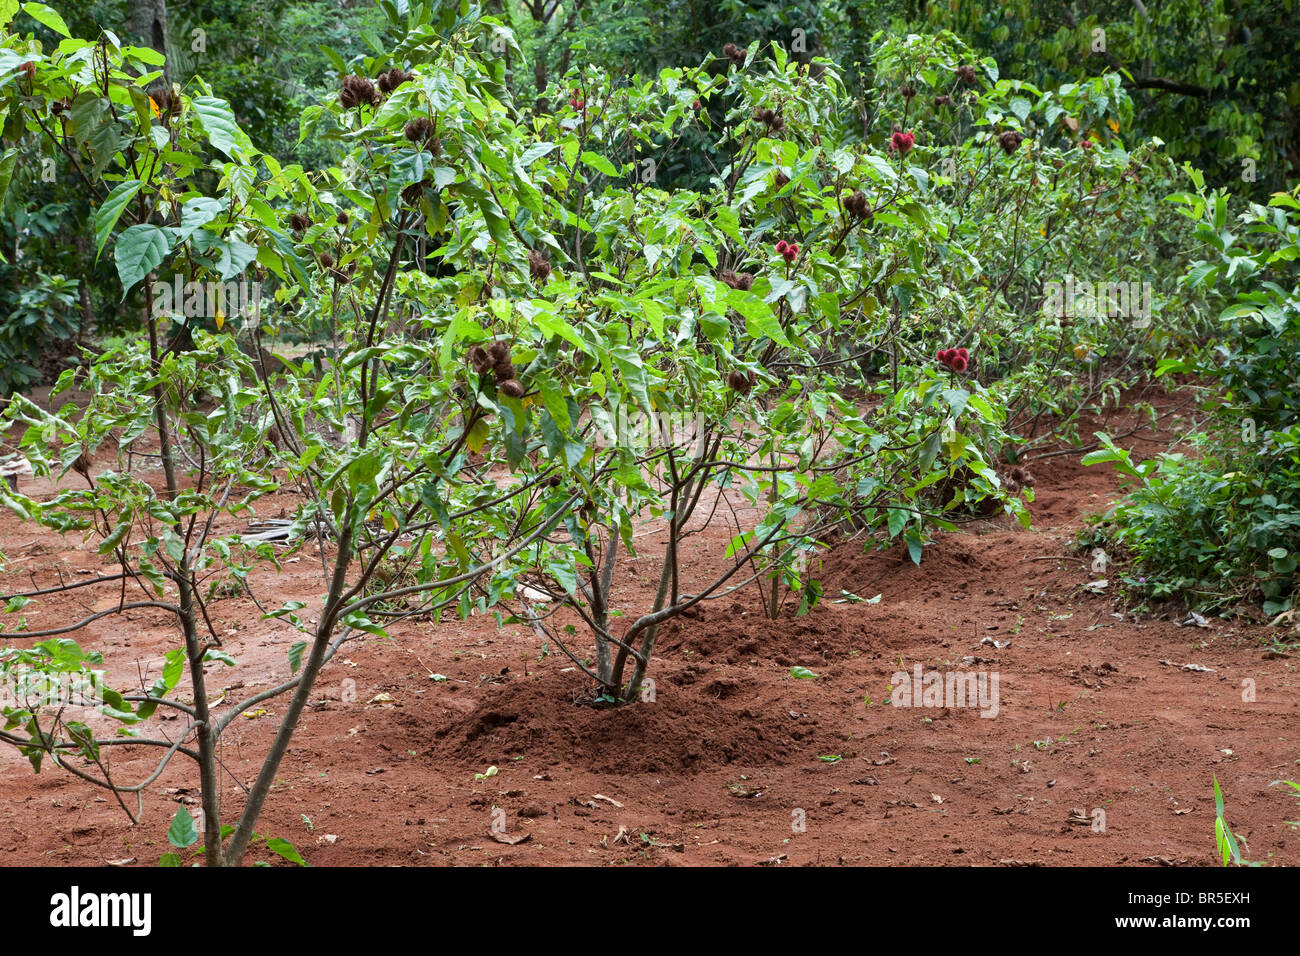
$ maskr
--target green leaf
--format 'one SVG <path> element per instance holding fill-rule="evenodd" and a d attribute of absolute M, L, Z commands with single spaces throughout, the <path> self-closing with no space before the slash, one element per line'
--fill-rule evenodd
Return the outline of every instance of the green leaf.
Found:
<path fill-rule="evenodd" d="M 71 34 L 63 18 L 54 10 L 45 4 L 36 2 L 28 2 L 23 4 L 23 10 L 39 22 L 65 37 L 70 38 Z"/>
<path fill-rule="evenodd" d="M 176 231 L 177 241 L 185 240 L 197 229 L 216 218 L 223 210 L 224 206 L 219 200 L 209 197 L 197 197 L 187 201 L 182 208 L 181 225 Z"/>
<path fill-rule="evenodd" d="M 117 185 L 97 211 L 95 217 L 96 253 L 97 259 L 126 206 L 143 184 L 141 180 L 128 180 Z"/>
<path fill-rule="evenodd" d="M 168 652 L 165 656 L 165 661 L 162 673 L 165 689 L 169 690 L 177 685 L 183 673 L 186 658 L 184 649 L 177 648 Z"/>
<path fill-rule="evenodd" d="M 10 147 L 0 159 L 0 204 L 5 199 L 19 152 L 16 147 Z"/>
<path fill-rule="evenodd" d="M 299 852 L 290 842 L 281 838 L 267 839 L 266 845 L 268 849 L 289 861 L 301 866 L 308 865 Z"/>
<path fill-rule="evenodd" d="M 545 407 L 561 430 L 567 434 L 571 428 L 571 421 L 567 403 L 562 388 L 548 375 L 542 375 L 536 381 Z"/>
<path fill-rule="evenodd" d="M 226 100 L 211 96 L 194 97 L 193 106 L 202 126 L 207 133 L 211 144 L 232 159 L 236 159 L 235 152 L 239 138 L 243 135 L 237 124 L 232 109 Z"/>
<path fill-rule="evenodd" d="M 817 679 L 819 675 L 807 668 L 802 666 L 795 666 L 790 669 L 790 676 L 797 679 Z"/>
<path fill-rule="evenodd" d="M 111 534 L 102 541 L 97 549 L 98 554 L 108 554 L 114 551 L 125 539 L 133 526 L 133 522 L 129 519 L 119 523 L 114 529 Z"/>
<path fill-rule="evenodd" d="M 303 652 L 306 646 L 306 641 L 295 642 L 289 649 L 288 657 L 291 668 L 291 674 L 296 674 L 300 667 Z"/>
<path fill-rule="evenodd" d="M 171 247 L 168 235 L 159 227 L 152 225 L 135 225 L 124 231 L 117 240 L 114 254 L 118 274 L 123 287 L 122 301 L 136 283 L 161 264 Z"/>
<path fill-rule="evenodd" d="M 590 151 L 584 151 L 580 157 L 583 163 L 612 178 L 618 176 L 618 171 L 609 160 L 602 156 Z"/>
<path fill-rule="evenodd" d="M 185 849 L 193 845 L 198 839 L 198 832 L 193 818 L 186 807 L 182 804 L 177 811 L 167 833 L 167 838 L 170 844 L 179 849 Z"/>
<path fill-rule="evenodd" d="M 734 290 L 727 295 L 726 303 L 745 319 L 746 331 L 754 338 L 766 337 L 786 347 L 790 343 L 776 315 L 768 304 L 756 296 L 741 290 Z"/>

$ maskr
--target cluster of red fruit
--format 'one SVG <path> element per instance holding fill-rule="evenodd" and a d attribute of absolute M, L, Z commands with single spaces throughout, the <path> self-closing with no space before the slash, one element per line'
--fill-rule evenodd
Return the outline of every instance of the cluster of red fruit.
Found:
<path fill-rule="evenodd" d="M 891 149 L 897 151 L 904 157 L 914 145 L 915 137 L 913 133 L 897 131 L 892 134 L 890 144 Z"/>
<path fill-rule="evenodd" d="M 961 373 L 967 370 L 969 363 L 969 351 L 964 348 L 951 348 L 940 351 L 936 354 L 936 359 L 955 372 Z"/>
<path fill-rule="evenodd" d="M 785 258 L 787 262 L 794 262 L 798 255 L 799 251 L 799 247 L 797 243 L 781 240 L 776 245 L 776 252 Z"/>
<path fill-rule="evenodd" d="M 580 98 L 581 94 L 579 89 L 573 89 L 569 103 L 569 105 L 576 110 L 585 110 L 585 99 Z"/>

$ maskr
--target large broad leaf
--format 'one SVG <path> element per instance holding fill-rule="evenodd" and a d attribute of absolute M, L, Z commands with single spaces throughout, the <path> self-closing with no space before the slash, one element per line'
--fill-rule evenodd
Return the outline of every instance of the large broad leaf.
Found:
<path fill-rule="evenodd" d="M 115 251 L 116 266 L 123 289 L 123 301 L 132 287 L 160 264 L 170 250 L 170 242 L 167 234 L 159 227 L 152 225 L 136 225 L 125 230 L 117 240 Z"/>
<path fill-rule="evenodd" d="M 28 2 L 23 4 L 23 10 L 39 22 L 65 37 L 70 37 L 69 29 L 61 16 L 54 10 L 45 4 L 36 2 Z"/>
<path fill-rule="evenodd" d="M 242 135 L 230 106 L 226 100 L 210 96 L 200 96 L 193 99 L 193 105 L 212 145 L 234 160 L 235 150 Z"/>
<path fill-rule="evenodd" d="M 117 185 L 97 211 L 95 217 L 96 253 L 97 258 L 126 206 L 142 186 L 141 180 L 127 180 Z"/>
<path fill-rule="evenodd" d="M 167 835 L 168 840 L 171 845 L 179 849 L 184 849 L 193 845 L 198 839 L 198 834 L 194 819 L 186 807 L 182 804 L 178 809 L 169 828 Z"/>
<path fill-rule="evenodd" d="M 2 203 L 6 195 L 19 152 L 16 147 L 10 147 L 0 159 L 0 203 Z"/>
<path fill-rule="evenodd" d="M 184 205 L 182 211 L 181 224 L 176 234 L 178 242 L 189 237 L 194 231 L 216 218 L 223 211 L 224 207 L 220 200 L 209 197 L 197 197 L 187 201 Z"/>
<path fill-rule="evenodd" d="M 755 338 L 767 337 L 782 345 L 789 346 L 789 341 L 776 315 L 766 302 L 752 294 L 737 290 L 727 294 L 726 303 L 745 319 L 747 333 Z"/>

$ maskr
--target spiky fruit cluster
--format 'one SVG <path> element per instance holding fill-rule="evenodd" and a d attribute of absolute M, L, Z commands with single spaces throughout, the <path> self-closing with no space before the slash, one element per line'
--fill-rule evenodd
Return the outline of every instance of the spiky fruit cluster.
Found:
<path fill-rule="evenodd" d="M 913 147 L 915 142 L 915 137 L 913 133 L 909 132 L 896 131 L 891 135 L 890 146 L 891 150 L 897 151 L 901 156 L 905 156 Z"/>
<path fill-rule="evenodd" d="M 401 195 L 402 200 L 409 205 L 413 206 L 417 204 L 424 191 L 425 187 L 430 184 L 426 182 L 422 181 L 410 184 L 402 190 Z"/>
<path fill-rule="evenodd" d="M 780 133 L 784 131 L 786 127 L 786 123 L 782 114 L 770 108 L 760 108 L 754 112 L 754 119 L 766 125 L 771 133 Z"/>
<path fill-rule="evenodd" d="M 937 107 L 953 105 L 953 98 L 949 95 L 946 94 L 934 97 L 933 104 Z"/>
<path fill-rule="evenodd" d="M 746 56 L 746 51 L 735 43 L 729 42 L 723 46 L 723 53 L 733 64 L 740 65 L 744 63 Z"/>
<path fill-rule="evenodd" d="M 491 375 L 502 393 L 516 399 L 522 398 L 526 391 L 517 378 L 508 343 L 497 341 L 492 343 L 486 348 L 476 345 L 468 349 L 467 358 L 471 369 L 480 376 Z"/>
<path fill-rule="evenodd" d="M 861 220 L 872 216 L 872 209 L 866 196 L 861 190 L 857 190 L 843 202 L 847 212 L 855 218 Z"/>
<path fill-rule="evenodd" d="M 780 255 L 785 258 L 788 263 L 794 262 L 799 253 L 799 247 L 797 243 L 780 240 L 776 245 L 776 252 Z"/>
<path fill-rule="evenodd" d="M 908 83 L 903 85 L 900 90 L 902 97 L 908 101 L 917 95 L 917 89 L 912 84 Z"/>
<path fill-rule="evenodd" d="M 1008 130 L 1001 133 L 998 138 L 998 143 L 1002 150 L 1009 155 L 1015 153 L 1019 148 L 1024 139 L 1023 135 L 1017 131 L 1013 130 Z"/>
<path fill-rule="evenodd" d="M 374 106 L 379 102 L 379 94 L 373 82 L 365 77 L 354 75 L 344 77 L 340 94 L 340 102 L 343 107 L 350 109 L 363 104 Z"/>
<path fill-rule="evenodd" d="M 976 81 L 976 71 L 974 65 L 964 64 L 958 66 L 954 71 L 957 78 L 964 83 L 973 85 Z"/>
<path fill-rule="evenodd" d="M 428 118 L 420 117 L 409 122 L 404 129 L 404 135 L 412 143 L 422 144 L 432 138 L 435 130 L 434 124 Z"/>
<path fill-rule="evenodd" d="M 180 96 L 169 86 L 161 86 L 150 93 L 150 97 L 158 109 L 160 118 L 165 121 L 181 111 L 182 104 Z"/>
<path fill-rule="evenodd" d="M 752 288 L 754 278 L 752 274 L 747 272 L 737 273 L 729 270 L 725 270 L 718 275 L 718 279 L 730 288 L 747 291 Z"/>
<path fill-rule="evenodd" d="M 292 231 L 296 233 L 301 233 L 307 229 L 311 224 L 310 219 L 304 214 L 295 212 L 289 216 L 289 224 Z"/>
<path fill-rule="evenodd" d="M 936 359 L 953 371 L 959 373 L 965 372 L 969 365 L 969 351 L 964 348 L 949 348 L 936 353 Z"/>
<path fill-rule="evenodd" d="M 377 83 L 380 91 L 388 95 L 404 83 L 414 79 L 414 74 L 394 67 L 379 76 Z"/>
<path fill-rule="evenodd" d="M 729 372 L 727 380 L 729 388 L 741 395 L 747 395 L 757 382 L 757 374 L 753 371 L 743 371 L 739 369 L 734 369 Z"/>
<path fill-rule="evenodd" d="M 552 267 L 548 258 L 541 250 L 534 249 L 529 252 L 529 268 L 532 279 L 539 283 L 545 283 L 552 271 Z"/>

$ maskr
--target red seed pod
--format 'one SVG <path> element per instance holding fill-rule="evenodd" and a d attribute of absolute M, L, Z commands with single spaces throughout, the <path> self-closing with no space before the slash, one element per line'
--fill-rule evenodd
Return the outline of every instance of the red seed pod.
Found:
<path fill-rule="evenodd" d="M 952 359 L 950 364 L 953 370 L 959 373 L 966 372 L 968 365 L 967 360 L 958 355 Z"/>

